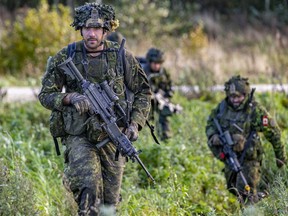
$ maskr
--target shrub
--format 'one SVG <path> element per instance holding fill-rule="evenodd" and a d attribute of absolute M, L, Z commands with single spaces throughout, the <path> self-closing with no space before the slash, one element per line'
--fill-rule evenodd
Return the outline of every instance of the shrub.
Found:
<path fill-rule="evenodd" d="M 0 62 L 0 74 L 11 74 L 13 75 L 22 73 L 24 75 L 29 75 L 35 77 L 44 70 L 44 66 L 48 56 L 54 54 L 61 48 L 76 38 L 76 35 L 71 27 L 69 29 L 69 26 L 72 21 L 70 15 L 70 10 L 60 4 L 57 11 L 55 7 L 50 10 L 46 1 L 42 1 L 38 9 L 28 9 L 26 17 L 17 17 L 17 20 L 13 24 L 9 23 L 5 24 L 8 31 L 4 32 L 1 39 L 2 41 L 0 45 L 0 58 L 4 60 Z"/>

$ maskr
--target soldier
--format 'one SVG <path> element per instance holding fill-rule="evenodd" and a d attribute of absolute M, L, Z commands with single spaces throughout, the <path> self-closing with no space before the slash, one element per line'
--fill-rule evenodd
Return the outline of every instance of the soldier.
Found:
<path fill-rule="evenodd" d="M 213 110 L 207 122 L 206 133 L 208 140 L 208 145 L 215 157 L 225 163 L 224 171 L 227 184 L 227 190 L 237 196 L 241 204 L 250 204 L 255 203 L 268 194 L 264 191 L 259 191 L 260 176 L 260 172 L 263 150 L 258 133 L 262 132 L 266 138 L 273 146 L 276 158 L 276 163 L 279 168 L 286 164 L 287 158 L 285 152 L 285 147 L 281 140 L 281 132 L 276 122 L 264 108 L 253 99 L 253 93 L 255 89 L 250 92 L 250 86 L 247 78 L 243 78 L 239 75 L 233 77 L 225 83 L 226 98 Z M 223 148 L 215 122 L 214 118 L 217 119 L 223 131 L 229 131 L 232 138 L 233 144 L 232 149 L 236 154 L 239 162 L 242 167 L 242 172 L 247 181 L 247 182 L 251 189 L 250 193 L 248 193 L 244 190 L 245 186 L 240 174 L 232 171 L 223 153 Z"/>
<path fill-rule="evenodd" d="M 167 140 L 170 136 L 170 129 L 168 117 L 177 112 L 181 111 L 182 108 L 178 105 L 176 106 L 170 103 L 170 100 L 173 95 L 172 86 L 172 81 L 170 75 L 167 71 L 162 65 L 164 61 L 164 54 L 161 50 L 154 48 L 150 48 L 146 55 L 146 63 L 142 65 L 144 70 L 146 74 L 151 88 L 153 93 L 152 100 L 152 108 L 150 114 L 150 119 L 154 120 L 154 112 L 158 113 L 159 115 L 160 136 L 162 140 Z"/>
<path fill-rule="evenodd" d="M 74 63 L 85 79 L 93 83 L 100 83 L 107 80 L 111 88 L 120 99 L 119 105 L 130 114 L 125 133 L 132 142 L 138 138 L 138 133 L 144 125 L 149 113 L 151 96 L 151 92 L 147 78 L 137 61 L 131 53 L 125 50 L 125 57 L 126 67 L 119 66 L 118 55 L 119 45 L 105 39 L 106 35 L 117 28 L 119 23 L 115 16 L 114 9 L 109 5 L 93 3 L 88 3 L 76 8 L 74 21 L 71 25 L 80 31 L 83 40 L 77 42 L 62 49 L 48 62 L 47 69 L 42 81 L 42 88 L 38 98 L 45 108 L 52 110 L 50 122 L 50 131 L 54 137 L 61 136 L 62 143 L 66 148 L 64 155 L 65 160 L 64 185 L 73 192 L 74 198 L 78 205 L 78 215 L 100 215 L 100 206 L 107 205 L 116 207 L 120 200 L 120 190 L 126 158 L 119 155 L 117 162 L 115 158 L 116 148 L 111 142 L 98 150 L 95 145 L 108 136 L 101 126 L 102 121 L 99 116 L 91 111 L 91 106 L 89 101 L 82 91 L 79 83 L 63 72 L 59 65 L 65 61 L 68 57 L 72 57 Z M 126 96 L 128 89 L 134 94 L 134 100 L 130 104 Z M 127 122 L 119 122 L 118 126 L 124 129 Z M 61 91 L 65 86 L 66 92 Z"/>
<path fill-rule="evenodd" d="M 124 38 L 122 34 L 118 32 L 112 32 L 107 35 L 107 40 L 111 41 L 116 42 L 120 45 L 122 41 Z"/>

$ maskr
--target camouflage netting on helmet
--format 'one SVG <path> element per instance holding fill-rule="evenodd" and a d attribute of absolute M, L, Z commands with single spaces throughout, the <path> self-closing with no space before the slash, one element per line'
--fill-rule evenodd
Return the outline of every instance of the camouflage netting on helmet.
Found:
<path fill-rule="evenodd" d="M 75 8 L 74 22 L 70 25 L 76 29 L 74 30 L 78 30 L 82 27 L 102 27 L 109 31 L 113 31 L 119 26 L 119 22 L 115 17 L 115 12 L 113 8 L 111 6 L 103 4 L 91 3 L 86 3 L 85 5 Z M 88 21 L 89 23 L 86 22 Z"/>
<path fill-rule="evenodd" d="M 161 50 L 154 48 L 150 48 L 147 53 L 146 55 L 146 59 L 148 62 L 152 62 L 163 63 L 165 59 L 164 58 L 164 54 Z"/>
<path fill-rule="evenodd" d="M 238 95 L 242 94 L 247 95 L 250 93 L 250 85 L 248 81 L 248 78 L 244 78 L 239 75 L 238 76 L 234 76 L 225 83 L 225 91 L 227 96 L 234 95 Z"/>

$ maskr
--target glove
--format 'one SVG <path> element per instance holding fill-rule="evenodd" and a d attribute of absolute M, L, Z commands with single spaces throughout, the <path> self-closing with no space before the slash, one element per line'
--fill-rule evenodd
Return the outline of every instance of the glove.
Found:
<path fill-rule="evenodd" d="M 286 163 L 286 160 L 281 160 L 277 158 L 276 159 L 276 164 L 278 168 L 282 168 L 282 165 L 283 167 Z"/>
<path fill-rule="evenodd" d="M 209 140 L 209 144 L 215 146 L 221 146 L 222 145 L 220 140 L 218 134 L 214 134 Z"/>
<path fill-rule="evenodd" d="M 66 97 L 63 100 L 63 104 L 66 105 L 73 104 L 77 111 L 81 115 L 89 111 L 89 113 L 93 113 L 90 102 L 89 101 L 86 96 L 83 95 L 75 92 L 76 93 L 68 93 Z"/>
<path fill-rule="evenodd" d="M 233 147 L 233 151 L 238 152 L 239 152 L 243 151 L 246 141 L 245 137 L 243 135 L 239 134 L 234 134 L 233 133 L 232 138 L 235 144 Z"/>
<path fill-rule="evenodd" d="M 138 125 L 137 123 L 132 121 L 129 126 L 126 130 L 125 133 L 129 140 L 132 141 L 136 141 L 138 138 Z"/>

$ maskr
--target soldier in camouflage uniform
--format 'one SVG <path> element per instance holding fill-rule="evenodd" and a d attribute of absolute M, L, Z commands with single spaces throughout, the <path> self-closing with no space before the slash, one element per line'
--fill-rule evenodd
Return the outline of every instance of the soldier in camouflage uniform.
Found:
<path fill-rule="evenodd" d="M 280 168 L 286 163 L 287 159 L 284 145 L 281 141 L 281 134 L 276 122 L 264 108 L 253 99 L 253 94 L 250 90 L 250 86 L 247 78 L 243 78 L 239 76 L 233 76 L 230 80 L 225 83 L 226 98 L 213 110 L 207 122 L 206 133 L 208 140 L 208 145 L 215 157 L 225 163 L 225 167 L 224 171 L 228 190 L 239 198 L 240 203 L 245 204 L 255 203 L 268 194 L 263 191 L 259 191 L 260 174 L 260 170 L 263 152 L 263 148 L 261 144 L 258 132 L 262 132 L 266 138 L 273 146 L 276 158 L 276 165 Z M 230 133 L 234 142 L 233 150 L 237 155 L 237 157 L 242 166 L 242 171 L 251 189 L 250 195 L 243 190 L 245 186 L 239 174 L 233 172 L 229 167 L 226 160 L 218 133 L 218 131 L 213 120 L 215 117 L 218 121 L 223 131 L 228 130 Z"/>
<path fill-rule="evenodd" d="M 116 148 L 111 142 L 98 150 L 95 145 L 108 136 L 102 129 L 100 117 L 91 111 L 90 102 L 83 94 L 80 84 L 73 80 L 60 69 L 58 65 L 66 60 L 69 54 L 68 46 L 59 51 L 48 63 L 46 72 L 42 81 L 42 87 L 39 97 L 41 104 L 52 111 L 50 122 L 50 129 L 53 136 L 61 136 L 62 144 L 66 146 L 64 154 L 65 159 L 64 182 L 68 189 L 72 191 L 79 208 L 79 215 L 100 215 L 100 206 L 107 205 L 115 207 L 120 200 L 120 190 L 126 158 L 119 155 L 118 161 L 115 160 Z M 73 54 L 73 62 L 86 80 L 95 83 L 99 83 L 107 80 L 111 88 L 120 99 L 120 104 L 122 108 L 130 113 L 130 119 L 126 128 L 125 133 L 132 142 L 138 138 L 138 133 L 144 125 L 149 113 L 151 102 L 151 92 L 147 78 L 137 61 L 129 51 L 125 50 L 126 70 L 117 63 L 117 57 L 119 48 L 118 44 L 105 40 L 107 33 L 116 29 L 119 24 L 113 8 L 108 5 L 93 3 L 88 3 L 75 9 L 75 16 L 72 25 L 76 30 L 80 30 L 83 40 L 76 42 L 75 50 Z M 125 95 L 128 89 L 134 94 L 134 100 L 130 104 Z M 119 122 L 118 127 L 124 128 L 125 123 Z M 61 113 L 55 117 L 53 113 Z M 61 90 L 65 87 L 65 93 Z"/>
<path fill-rule="evenodd" d="M 112 32 L 107 35 L 107 40 L 114 42 L 117 42 L 118 44 L 122 44 L 121 43 L 124 38 L 123 35 L 119 32 Z"/>
<path fill-rule="evenodd" d="M 164 58 L 164 54 L 161 50 L 154 48 L 150 48 L 146 55 L 146 63 L 142 66 L 147 76 L 151 89 L 153 93 L 152 100 L 152 106 L 150 114 L 150 120 L 154 120 L 155 111 L 159 116 L 159 121 L 158 121 L 160 128 L 158 128 L 158 132 L 160 132 L 160 139 L 164 140 L 168 139 L 171 135 L 170 136 L 171 131 L 170 130 L 169 121 L 168 117 L 172 115 L 173 111 L 170 110 L 166 107 L 161 110 L 159 108 L 158 103 L 155 96 L 157 93 L 162 95 L 162 99 L 163 98 L 170 100 L 173 94 L 172 87 L 172 81 L 170 75 L 167 70 L 163 66 Z"/>

